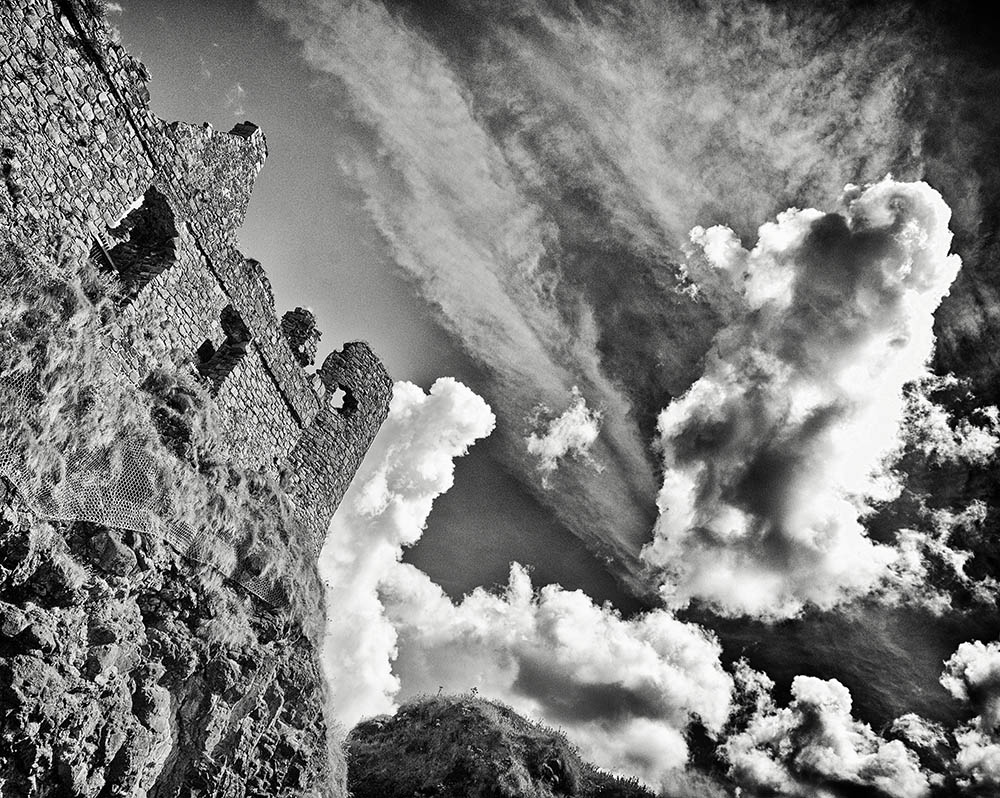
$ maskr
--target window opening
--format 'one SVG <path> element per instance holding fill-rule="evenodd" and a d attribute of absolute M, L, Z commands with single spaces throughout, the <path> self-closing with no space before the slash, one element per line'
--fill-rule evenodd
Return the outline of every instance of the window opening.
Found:
<path fill-rule="evenodd" d="M 124 302 L 132 301 L 152 279 L 176 262 L 176 240 L 178 233 L 174 223 L 174 215 L 165 196 L 153 186 L 145 192 L 142 204 L 128 214 L 118 227 L 110 231 L 111 238 L 119 242 L 107 252 L 101 245 L 97 254 L 99 262 L 116 273 L 121 281 Z"/>
<path fill-rule="evenodd" d="M 209 384 L 210 392 L 215 395 L 225 380 L 245 355 L 250 339 L 250 332 L 244 321 L 230 304 L 222 310 L 220 319 L 225 338 L 222 344 L 217 349 L 212 340 L 206 340 L 196 351 L 196 367 L 199 373 Z"/>

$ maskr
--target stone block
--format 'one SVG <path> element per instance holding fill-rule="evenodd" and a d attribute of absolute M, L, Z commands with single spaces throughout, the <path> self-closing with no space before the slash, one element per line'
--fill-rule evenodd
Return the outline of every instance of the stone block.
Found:
<path fill-rule="evenodd" d="M 121 533 L 116 530 L 100 530 L 90 540 L 88 546 L 96 565 L 106 572 L 120 576 L 125 576 L 132 572 L 137 566 L 137 559 L 134 551 L 121 540 Z"/>

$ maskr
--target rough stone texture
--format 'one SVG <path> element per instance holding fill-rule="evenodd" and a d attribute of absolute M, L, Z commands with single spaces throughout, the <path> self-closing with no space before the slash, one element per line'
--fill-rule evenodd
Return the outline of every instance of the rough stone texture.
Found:
<path fill-rule="evenodd" d="M 635 780 L 611 776 L 586 762 L 561 733 L 526 719 L 504 705 L 471 696 L 441 696 L 416 698 L 402 706 L 393 717 L 381 716 L 360 722 L 349 734 L 349 784 L 354 798 L 411 798 L 418 796 L 450 798 L 654 798 L 653 794 Z"/>
<path fill-rule="evenodd" d="M 53 526 L 34 518 L 14 501 L 0 521 L 0 796 L 157 796 L 304 796 L 341 795 L 328 762 L 320 679 L 310 643 L 286 616 L 266 609 L 235 585 L 199 572 L 158 538 L 102 529 L 82 524 Z"/>
<path fill-rule="evenodd" d="M 108 275 L 117 309 L 117 332 L 103 342 L 120 378 L 140 395 L 148 391 L 150 346 L 167 362 L 183 364 L 205 381 L 235 470 L 280 481 L 292 509 L 288 546 L 316 551 L 354 472 L 387 412 L 392 382 L 367 344 L 348 343 L 314 374 L 306 373 L 319 334 L 303 315 L 287 328 L 275 316 L 274 298 L 261 265 L 238 252 L 235 238 L 267 150 L 262 132 L 247 121 L 229 131 L 159 119 L 148 110 L 147 70 L 112 40 L 92 0 L 13 0 L 0 5 L 0 247 L 29 249 L 56 263 L 87 258 Z M 322 605 L 315 569 L 302 577 L 296 609 L 265 604 L 206 564 L 191 561 L 154 533 L 39 517 L 10 473 L 0 476 L 0 796 L 288 796 L 343 795 L 342 760 L 327 748 L 323 690 L 314 655 L 315 630 L 303 609 Z M 190 397 L 181 390 L 149 409 L 158 428 L 173 431 L 164 444 L 180 457 Z M 256 519 L 249 518 L 234 534 L 252 534 Z M 244 563 L 248 571 L 267 570 L 267 563 Z"/>
<path fill-rule="evenodd" d="M 96 241 L 112 257 L 123 236 L 157 241 L 156 266 L 122 281 L 136 329 L 147 329 L 166 317 L 171 324 L 161 332 L 164 348 L 193 358 L 204 342 L 223 343 L 222 311 L 230 306 L 250 332 L 240 387 L 218 392 L 217 403 L 233 418 L 232 433 L 243 466 L 279 471 L 301 461 L 285 460 L 298 438 L 310 435 L 313 421 L 326 409 L 275 316 L 273 298 L 258 263 L 246 259 L 236 248 L 236 231 L 244 219 L 253 181 L 267 156 L 263 133 L 247 121 L 226 134 L 207 126 L 162 122 L 148 108 L 147 74 L 143 66 L 110 40 L 102 24 L 82 3 L 21 0 L 0 8 L 0 130 L 0 168 L 7 191 L 0 193 L 0 209 L 14 219 L 37 220 L 42 229 L 60 233 L 89 250 Z M 382 365 L 358 343 L 349 348 L 366 366 L 378 372 L 381 391 L 368 393 L 369 403 L 358 408 L 376 420 L 374 431 L 386 416 L 390 387 Z M 309 529 L 318 546 L 325 532 L 327 519 Z M 179 232 L 168 247 L 162 238 L 163 229 Z M 143 233 L 140 221 L 155 218 L 154 230 Z M 259 427 L 242 423 L 249 416 L 267 420 Z M 325 463 L 315 463 L 313 470 L 330 472 Z M 127 374 L 138 384 L 144 374 Z M 331 494 L 343 493 L 339 486 L 330 486 Z M 163 219 L 163 205 L 172 218 Z"/>
<path fill-rule="evenodd" d="M 384 369 L 378 367 L 379 360 L 365 343 L 351 343 L 344 346 L 343 351 L 329 354 L 318 373 L 319 383 L 325 390 L 324 402 L 313 424 L 305 430 L 287 459 L 284 475 L 289 492 L 294 496 L 309 496 L 309 502 L 296 504 L 296 516 L 306 528 L 313 528 L 332 516 L 340 502 L 369 445 L 385 417 L 365 410 L 391 394 L 391 382 Z M 332 400 L 339 389 L 343 394 L 342 404 L 337 408 Z"/>

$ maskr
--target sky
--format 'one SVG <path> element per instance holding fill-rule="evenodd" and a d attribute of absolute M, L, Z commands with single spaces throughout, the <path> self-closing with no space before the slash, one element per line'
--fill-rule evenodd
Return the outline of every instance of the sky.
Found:
<path fill-rule="evenodd" d="M 338 165 L 338 148 L 353 138 L 371 136 L 346 108 L 343 92 L 330 77 L 309 69 L 299 56 L 300 46 L 254 3 L 232 1 L 205 5 L 199 2 L 132 2 L 110 18 L 128 47 L 154 75 L 150 85 L 152 107 L 164 119 L 211 123 L 218 130 L 226 130 L 247 118 L 264 129 L 270 149 L 267 162 L 256 183 L 240 241 L 243 252 L 265 264 L 280 309 L 308 306 L 317 316 L 322 333 L 317 362 L 349 340 L 366 340 L 374 347 L 394 379 L 407 380 L 428 388 L 438 376 L 449 375 L 471 382 L 481 379 L 482 368 L 434 320 L 433 309 L 417 294 L 412 277 L 399 267 L 365 207 L 365 195 Z M 456 598 L 479 585 L 505 582 L 510 559 L 533 563 L 541 579 L 589 589 L 601 600 L 612 599 L 625 610 L 641 607 L 543 504 L 510 473 L 497 446 L 490 439 L 457 465 L 464 478 L 436 507 L 435 536 L 427 538 L 413 559 L 432 571 Z M 468 513 L 476 514 L 477 535 L 469 535 Z"/>
<path fill-rule="evenodd" d="M 996 620 L 996 451 L 1000 441 L 995 337 L 1000 326 L 996 257 L 1000 67 L 971 4 L 519 0 L 513 3 L 310 0 L 200 3 L 122 0 L 108 18 L 149 71 L 153 111 L 224 130 L 248 118 L 263 128 L 270 150 L 240 236 L 241 249 L 266 267 L 280 308 L 308 305 L 322 328 L 321 357 L 347 340 L 369 340 L 397 382 L 391 412 L 333 523 L 320 567 L 329 581 L 331 614 L 324 655 L 335 710 L 345 727 L 423 691 L 476 689 L 565 731 L 596 763 L 676 795 L 748 794 L 912 796 L 982 791 L 1000 783 L 1000 658 Z"/>

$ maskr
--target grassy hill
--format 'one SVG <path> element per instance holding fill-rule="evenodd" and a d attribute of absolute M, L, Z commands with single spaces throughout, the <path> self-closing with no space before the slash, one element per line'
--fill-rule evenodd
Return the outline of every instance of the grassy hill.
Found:
<path fill-rule="evenodd" d="M 362 722 L 351 731 L 348 741 L 348 776 L 350 790 L 355 798 L 556 798 L 652 798 L 653 794 L 633 780 L 612 776 L 585 762 L 563 734 L 522 718 L 507 706 L 472 695 L 422 697 L 402 706 L 394 716 L 380 716 Z"/>

